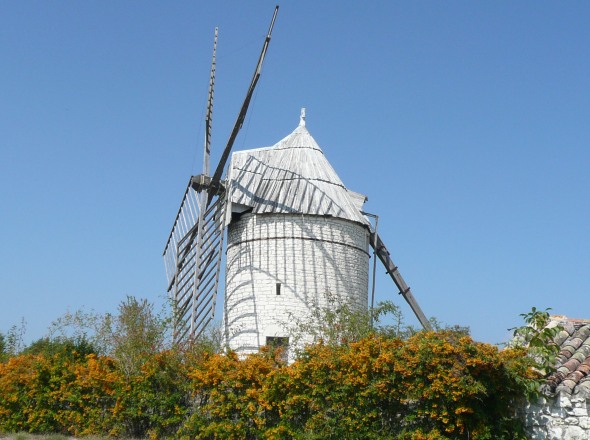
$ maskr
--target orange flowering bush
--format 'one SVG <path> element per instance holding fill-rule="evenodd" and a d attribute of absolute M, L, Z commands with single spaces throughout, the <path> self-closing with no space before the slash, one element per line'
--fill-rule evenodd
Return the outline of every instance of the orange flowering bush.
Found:
<path fill-rule="evenodd" d="M 305 347 L 292 364 L 286 365 L 280 348 L 264 348 L 259 353 L 241 358 L 236 353 L 218 354 L 207 341 L 184 347 L 167 348 L 158 329 L 165 330 L 144 303 L 128 300 L 124 332 L 106 332 L 118 338 L 112 352 L 99 354 L 83 339 L 39 340 L 19 354 L 11 354 L 0 360 L 0 432 L 50 432 L 82 436 L 91 434 L 158 438 L 212 439 L 343 439 L 347 438 L 417 440 L 512 440 L 526 438 L 518 412 L 523 400 L 538 389 L 540 374 L 526 348 L 518 347 L 501 350 L 494 346 L 473 341 L 464 331 L 448 330 L 414 333 L 405 340 L 391 332 L 370 331 L 370 326 L 353 337 L 319 338 L 320 342 Z"/>
<path fill-rule="evenodd" d="M 262 438 L 268 428 L 277 422 L 276 402 L 269 398 L 269 386 L 272 382 L 272 378 L 286 368 L 280 359 L 280 354 L 265 349 L 259 354 L 249 356 L 243 360 L 238 359 L 237 355 L 231 352 L 226 355 L 218 354 L 206 355 L 202 361 L 190 374 L 193 390 L 194 412 L 181 431 L 183 438 L 223 438 L 231 439 Z"/>
<path fill-rule="evenodd" d="M 155 353 L 146 360 L 138 373 L 130 377 L 126 381 L 118 383 L 115 392 L 117 396 L 117 404 L 113 411 L 113 415 L 117 420 L 120 431 L 126 435 L 136 437 L 148 436 L 152 438 L 160 438 L 173 435 L 185 419 L 191 406 L 190 395 L 188 390 L 189 382 L 187 367 L 183 362 L 179 352 L 172 350 L 166 350 L 159 353 Z"/>
<path fill-rule="evenodd" d="M 87 357 L 67 356 L 58 353 L 51 356 L 40 354 L 25 354 L 11 357 L 7 362 L 0 364 L 0 431 L 52 432 L 78 434 L 100 433 L 106 431 L 107 426 L 102 420 L 110 418 L 105 415 L 106 408 L 113 403 L 105 401 L 110 399 L 109 381 L 113 381 L 114 369 L 107 358 L 97 358 L 93 354 Z"/>
<path fill-rule="evenodd" d="M 348 345 L 314 345 L 309 347 L 296 362 L 289 366 L 282 365 L 267 353 L 252 355 L 240 361 L 235 354 L 212 356 L 191 373 L 196 409 L 182 433 L 191 438 L 322 438 L 473 439 L 504 439 L 525 438 L 517 411 L 525 390 L 521 377 L 514 374 L 515 368 L 521 373 L 528 371 L 525 360 L 509 350 L 501 354 L 495 346 L 475 342 L 461 332 L 420 332 L 406 341 L 374 335 Z"/>
<path fill-rule="evenodd" d="M 60 388 L 56 393 L 56 404 L 61 408 L 56 417 L 61 427 L 61 431 L 74 435 L 85 435 L 107 433 L 111 434 L 121 432 L 117 428 L 116 420 L 113 416 L 113 410 L 117 404 L 116 388 L 122 381 L 122 377 L 112 359 L 107 357 L 100 357 L 93 354 L 69 366 L 72 374 L 71 380 L 63 382 Z"/>
<path fill-rule="evenodd" d="M 5 431 L 12 432 L 26 430 L 29 426 L 29 416 L 35 393 L 33 390 L 37 375 L 37 363 L 42 360 L 38 356 L 30 355 L 25 356 L 18 356 L 9 358 L 6 362 L 0 364 L 0 431 Z"/>
<path fill-rule="evenodd" d="M 376 438 L 392 430 L 403 406 L 399 398 L 400 392 L 398 387 L 399 381 L 394 370 L 399 350 L 403 344 L 401 340 L 372 336 L 346 346 L 330 346 L 320 344 L 308 347 L 303 356 L 298 360 L 275 382 L 276 392 L 279 396 L 280 425 L 287 432 L 294 434 L 303 432 L 321 438 L 346 438 L 354 435 L 364 438 Z"/>
<path fill-rule="evenodd" d="M 406 341 L 399 353 L 400 357 L 396 369 L 402 381 L 401 387 L 406 390 L 407 410 L 405 417 L 406 426 L 436 430 L 453 438 L 486 438 L 495 439 L 523 436 L 522 427 L 519 423 L 517 412 L 525 389 L 508 370 L 516 365 L 508 366 L 496 346 L 474 342 L 470 337 L 448 331 L 435 332 L 425 332 L 414 335 Z M 504 438 L 506 432 L 511 433 Z"/>

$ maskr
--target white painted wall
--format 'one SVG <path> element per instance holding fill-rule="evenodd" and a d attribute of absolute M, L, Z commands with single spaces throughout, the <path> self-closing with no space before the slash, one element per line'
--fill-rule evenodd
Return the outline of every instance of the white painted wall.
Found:
<path fill-rule="evenodd" d="M 227 243 L 226 292 L 224 310 L 224 327 L 227 345 L 241 354 L 252 353 L 265 344 L 267 336 L 289 336 L 284 325 L 290 322 L 289 312 L 304 317 L 308 316 L 311 304 L 316 300 L 322 307 L 327 292 L 339 295 L 342 300 L 361 308 L 367 309 L 369 261 L 369 233 L 366 227 L 350 221 L 331 217 L 288 214 L 266 214 L 260 215 L 244 214 L 239 220 L 229 225 Z M 281 283 L 281 295 L 276 294 L 276 284 Z"/>

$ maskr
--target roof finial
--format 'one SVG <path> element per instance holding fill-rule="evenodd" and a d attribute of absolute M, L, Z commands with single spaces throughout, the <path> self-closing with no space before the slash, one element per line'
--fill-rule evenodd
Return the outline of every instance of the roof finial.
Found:
<path fill-rule="evenodd" d="M 304 108 L 301 109 L 300 121 L 299 125 L 301 126 L 305 126 L 306 124 L 305 120 L 306 116 L 306 109 Z"/>

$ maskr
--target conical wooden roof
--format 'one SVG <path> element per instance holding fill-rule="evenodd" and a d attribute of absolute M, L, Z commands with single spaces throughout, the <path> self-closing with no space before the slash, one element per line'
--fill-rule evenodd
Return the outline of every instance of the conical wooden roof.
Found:
<path fill-rule="evenodd" d="M 271 147 L 233 153 L 228 173 L 229 209 L 235 204 L 242 210 L 252 208 L 252 212 L 260 214 L 265 213 L 305 214 L 336 217 L 368 225 L 368 220 L 360 213 L 366 197 L 347 189 L 326 158 L 323 152 L 306 128 L 303 116 L 300 125 L 289 135 Z"/>

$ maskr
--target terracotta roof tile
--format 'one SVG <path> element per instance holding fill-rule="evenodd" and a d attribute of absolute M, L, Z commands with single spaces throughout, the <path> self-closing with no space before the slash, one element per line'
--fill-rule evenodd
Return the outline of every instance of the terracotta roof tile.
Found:
<path fill-rule="evenodd" d="M 549 376 L 547 383 L 550 392 L 555 393 L 565 392 L 569 394 L 576 393 L 585 393 L 590 395 L 590 320 L 572 319 L 561 316 L 551 318 L 565 328 L 557 334 L 554 340 L 561 347 L 556 362 L 556 370 L 553 374 Z"/>

